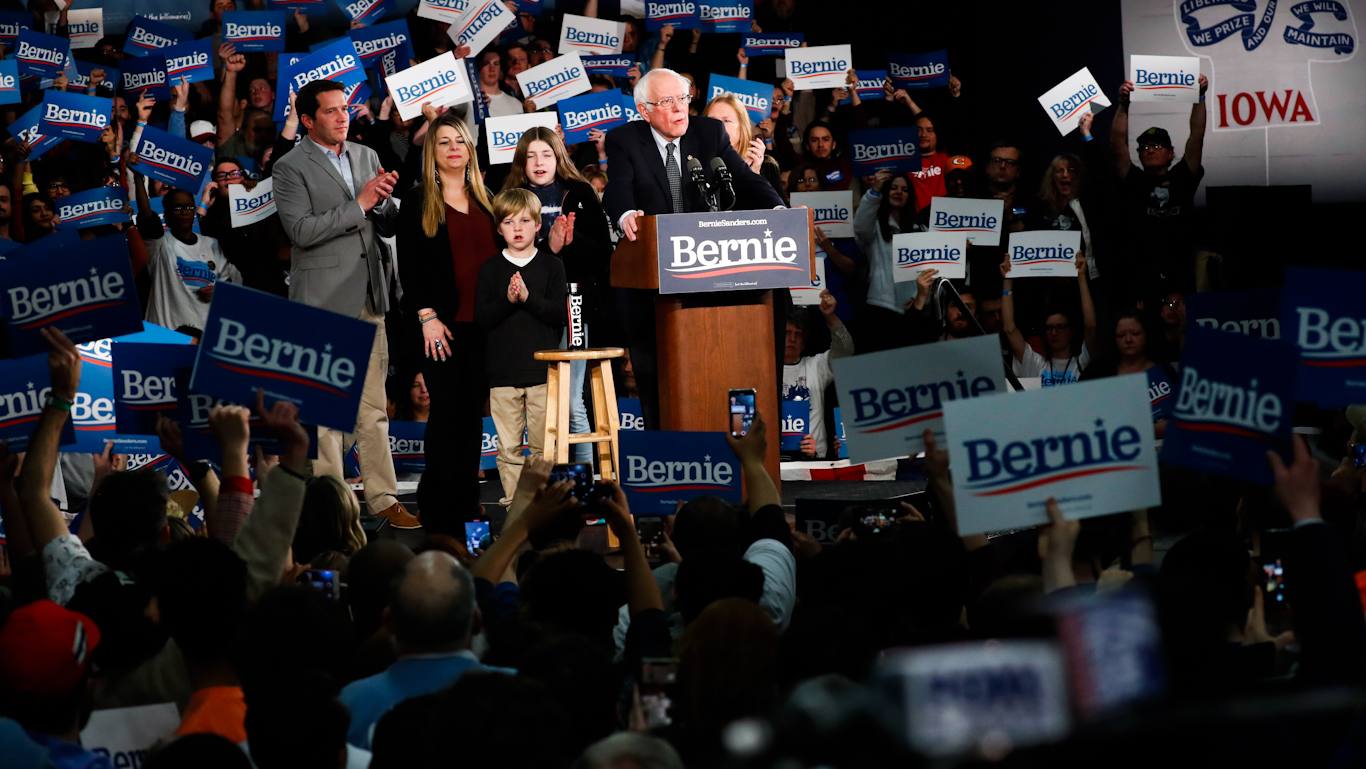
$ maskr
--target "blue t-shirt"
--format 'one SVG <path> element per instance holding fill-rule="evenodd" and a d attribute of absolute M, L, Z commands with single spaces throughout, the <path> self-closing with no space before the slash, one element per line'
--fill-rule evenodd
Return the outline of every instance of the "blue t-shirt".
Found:
<path fill-rule="evenodd" d="M 351 723 L 347 736 L 348 743 L 369 751 L 374 727 L 386 713 L 403 700 L 436 692 L 451 685 L 469 670 L 501 672 L 515 675 L 515 670 L 484 666 L 468 650 L 448 654 L 403 656 L 383 672 L 351 683 L 342 689 L 340 700 L 351 712 Z"/>

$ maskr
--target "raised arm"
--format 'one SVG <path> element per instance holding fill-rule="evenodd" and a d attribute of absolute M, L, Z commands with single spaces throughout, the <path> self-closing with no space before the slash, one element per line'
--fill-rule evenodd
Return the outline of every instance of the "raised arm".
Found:
<path fill-rule="evenodd" d="M 230 43 L 223 43 L 218 50 L 223 63 L 217 117 L 217 146 L 222 146 L 236 133 L 236 116 L 238 105 L 236 97 L 238 73 L 244 69 L 246 64 L 245 56 L 235 52 L 235 47 Z"/>
<path fill-rule="evenodd" d="M 1095 308 L 1089 287 L 1089 280 L 1087 264 L 1087 259 L 1084 254 L 1079 254 L 1076 261 L 1078 272 L 1078 284 L 1083 321 L 1084 337 L 1084 343 L 1090 355 L 1097 355 L 1097 324 Z M 1013 306 L 1012 308 L 1012 327 L 1013 325 Z"/>
<path fill-rule="evenodd" d="M 674 28 L 671 24 L 667 24 L 662 27 L 658 33 L 658 42 L 651 60 L 651 69 L 659 69 L 664 67 L 665 61 L 665 51 L 675 32 Z"/>
<path fill-rule="evenodd" d="M 1205 75 L 1199 75 L 1199 101 L 1192 105 L 1190 120 L 1190 131 L 1185 150 L 1185 161 L 1192 174 L 1198 174 L 1201 165 L 1204 139 L 1206 131 L 1207 115 L 1205 96 L 1208 86 L 1208 81 Z"/>
<path fill-rule="evenodd" d="M 1008 253 L 1000 266 L 1000 271 L 1003 279 L 1002 288 L 1002 321 L 1003 331 L 1006 335 L 1011 348 L 1013 359 L 1018 362 L 1023 361 L 1026 345 L 1023 335 L 1017 327 L 1015 320 L 1013 301 L 1013 279 L 1007 277 L 1011 267 Z M 1092 310 L 1091 319 L 1090 336 L 1094 338 L 1094 310 Z M 1089 292 L 1086 292 L 1084 302 L 1089 302 Z"/>
<path fill-rule="evenodd" d="M 602 484 L 613 493 L 611 498 L 603 501 L 601 506 L 611 530 L 620 541 L 620 552 L 623 556 L 625 577 L 627 582 L 628 610 L 633 615 L 650 609 L 663 610 L 661 592 L 650 568 L 631 516 L 625 495 L 619 486 L 609 481 Z"/>
<path fill-rule="evenodd" d="M 18 478 L 18 492 L 19 502 L 35 552 L 41 553 L 50 542 L 69 532 L 63 515 L 51 498 L 50 490 L 57 459 L 61 432 L 76 397 L 81 375 L 81 360 L 76 346 L 61 331 L 48 326 L 40 331 L 52 348 L 47 358 L 51 381 L 45 404 L 30 440 L 24 463 Z"/>
<path fill-rule="evenodd" d="M 1118 180 L 1123 180 L 1132 166 L 1127 143 L 1130 95 L 1134 87 L 1131 81 L 1126 80 L 1120 87 L 1118 91 L 1118 104 L 1111 125 L 1110 144 Z M 1200 105 L 1203 114 L 1203 104 Z"/>
<path fill-rule="evenodd" d="M 727 432 L 726 441 L 741 464 L 741 470 L 748 496 L 746 502 L 751 516 L 767 505 L 782 505 L 781 496 L 764 466 L 767 449 L 766 425 L 761 413 L 756 409 L 753 421 L 746 435 L 737 439 Z"/>

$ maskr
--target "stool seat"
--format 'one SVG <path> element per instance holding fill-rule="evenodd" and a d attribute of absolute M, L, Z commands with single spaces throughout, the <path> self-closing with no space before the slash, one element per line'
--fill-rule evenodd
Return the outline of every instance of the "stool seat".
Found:
<path fill-rule="evenodd" d="M 625 351 L 621 348 L 591 348 L 582 350 L 546 350 L 534 352 L 535 360 L 548 361 L 601 360 L 623 357 Z"/>

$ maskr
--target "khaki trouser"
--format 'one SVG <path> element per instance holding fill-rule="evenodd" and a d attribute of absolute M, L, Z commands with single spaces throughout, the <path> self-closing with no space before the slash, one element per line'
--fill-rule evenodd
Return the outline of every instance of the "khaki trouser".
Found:
<path fill-rule="evenodd" d="M 389 361 L 388 347 L 383 316 L 374 313 L 368 297 L 360 319 L 376 325 L 375 338 L 367 370 L 354 435 L 357 444 L 364 485 L 364 495 L 370 514 L 376 514 L 397 503 L 397 484 L 388 435 L 387 401 L 385 387 Z M 333 429 L 318 427 L 318 458 L 312 462 L 314 476 L 331 475 L 344 480 L 342 459 L 345 447 L 350 445 L 353 435 Z"/>
<path fill-rule="evenodd" d="M 504 506 L 510 505 L 519 480 L 524 462 L 522 447 L 523 430 L 527 431 L 529 448 L 533 457 L 543 453 L 546 411 L 547 385 L 543 384 L 531 388 L 497 387 L 490 389 L 490 411 L 499 439 L 499 451 L 496 462 L 504 493 L 500 503 Z"/>

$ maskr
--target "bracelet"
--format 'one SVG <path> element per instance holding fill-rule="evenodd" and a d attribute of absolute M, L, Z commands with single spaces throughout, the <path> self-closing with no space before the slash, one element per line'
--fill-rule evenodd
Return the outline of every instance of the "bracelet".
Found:
<path fill-rule="evenodd" d="M 741 69 L 743 69 L 747 68 L 747 64 L 746 63 L 742 63 L 739 65 Z"/>
<path fill-rule="evenodd" d="M 1199 97 L 1199 102 L 1203 104 L 1206 100 L 1205 94 L 1201 94 Z"/>
<path fill-rule="evenodd" d="M 70 413 L 73 406 L 73 402 L 48 393 L 44 408 L 51 408 Z"/>
<path fill-rule="evenodd" d="M 1014 290 L 1010 289 L 1003 289 L 1002 294 L 1003 297 L 1011 296 Z"/>
<path fill-rule="evenodd" d="M 1088 134 L 1083 137 L 1085 142 L 1086 141 L 1088 142 L 1093 140 L 1093 136 Z"/>
<path fill-rule="evenodd" d="M 598 165 L 607 165 L 608 161 L 607 159 L 602 159 L 597 161 Z"/>
<path fill-rule="evenodd" d="M 420 323 L 424 324 L 433 320 L 437 320 L 437 315 L 433 314 L 431 315 L 420 319 Z"/>

